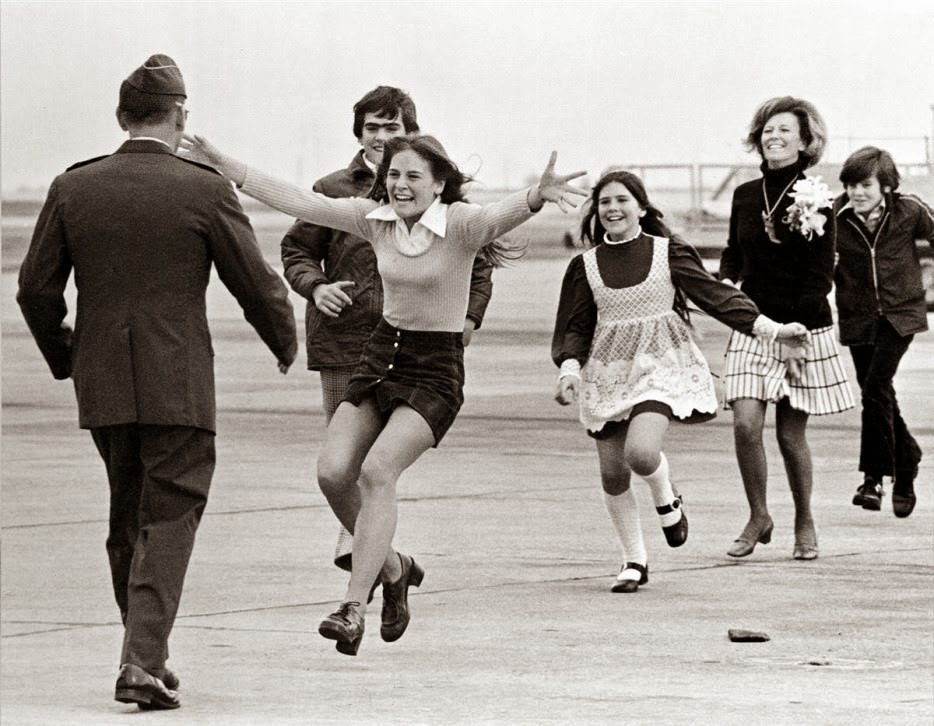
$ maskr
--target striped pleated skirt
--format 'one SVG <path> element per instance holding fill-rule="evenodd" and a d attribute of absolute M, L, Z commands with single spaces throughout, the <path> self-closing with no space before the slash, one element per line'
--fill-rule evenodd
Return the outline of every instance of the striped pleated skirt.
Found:
<path fill-rule="evenodd" d="M 813 415 L 823 415 L 841 412 L 854 407 L 854 400 L 840 356 L 833 325 L 811 331 L 811 342 L 802 374 L 795 381 L 790 377 L 784 358 L 788 346 L 780 342 L 767 343 L 754 336 L 734 331 L 729 341 L 726 354 L 724 384 L 726 409 L 735 401 L 743 398 L 774 402 L 787 398 L 792 408 Z"/>

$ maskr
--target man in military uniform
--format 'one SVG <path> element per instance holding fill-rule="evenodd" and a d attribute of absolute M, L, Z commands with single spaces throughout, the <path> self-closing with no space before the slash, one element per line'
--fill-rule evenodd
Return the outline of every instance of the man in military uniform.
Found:
<path fill-rule="evenodd" d="M 165 668 L 168 638 L 176 615 L 196 531 L 207 500 L 215 463 L 215 394 L 212 345 L 207 322 L 205 294 L 213 266 L 285 373 L 297 354 L 294 314 L 283 282 L 262 257 L 250 225 L 229 182 L 209 168 L 176 157 L 187 119 L 185 86 L 179 69 L 169 56 L 153 55 L 121 84 L 116 116 L 130 138 L 113 154 L 73 166 L 53 181 L 20 272 L 17 300 L 32 333 L 56 380 L 72 378 L 76 393 L 80 426 L 89 430 L 106 468 L 111 494 L 107 547 L 115 596 L 125 628 L 115 699 L 153 709 L 178 708 L 178 678 Z M 73 332 L 67 324 L 64 291 L 72 271 L 79 295 Z"/>

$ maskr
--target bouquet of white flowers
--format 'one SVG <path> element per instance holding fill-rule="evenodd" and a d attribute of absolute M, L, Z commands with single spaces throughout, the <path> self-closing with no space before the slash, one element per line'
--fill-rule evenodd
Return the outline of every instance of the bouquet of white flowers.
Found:
<path fill-rule="evenodd" d="M 789 195 L 794 201 L 788 209 L 783 221 L 793 230 L 799 232 L 810 241 L 815 233 L 822 237 L 827 216 L 819 210 L 829 208 L 833 202 L 834 196 L 827 185 L 820 176 L 803 178 L 795 183 Z"/>

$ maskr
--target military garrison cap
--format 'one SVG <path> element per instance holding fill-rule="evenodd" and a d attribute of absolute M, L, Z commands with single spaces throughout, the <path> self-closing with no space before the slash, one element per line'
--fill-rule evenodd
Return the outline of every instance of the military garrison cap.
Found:
<path fill-rule="evenodd" d="M 132 72 L 124 83 L 143 93 L 159 95 L 175 95 L 187 97 L 184 82 L 179 68 L 169 56 L 162 54 L 154 54 L 144 64 Z"/>

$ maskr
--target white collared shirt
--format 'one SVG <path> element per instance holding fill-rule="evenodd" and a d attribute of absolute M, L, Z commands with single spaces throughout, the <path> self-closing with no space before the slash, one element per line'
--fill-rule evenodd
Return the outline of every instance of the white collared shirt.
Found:
<path fill-rule="evenodd" d="M 405 222 L 389 204 L 381 205 L 366 215 L 367 219 L 389 222 L 394 222 L 394 230 L 393 241 L 396 248 L 403 255 L 413 257 L 423 254 L 429 249 L 436 239 L 443 239 L 446 234 L 449 205 L 442 203 L 437 196 L 410 230 Z"/>
<path fill-rule="evenodd" d="M 166 142 L 164 140 L 153 137 L 145 136 L 137 136 L 135 137 L 130 137 L 128 141 L 154 141 L 162 144 L 174 152 L 171 146 Z"/>

